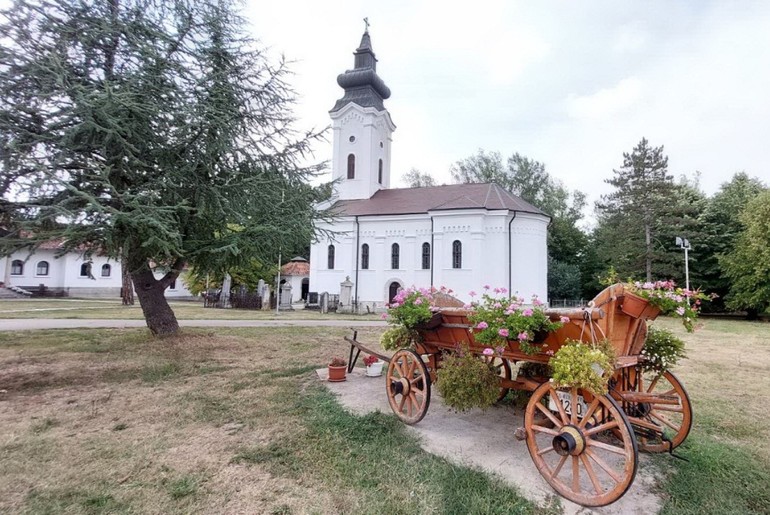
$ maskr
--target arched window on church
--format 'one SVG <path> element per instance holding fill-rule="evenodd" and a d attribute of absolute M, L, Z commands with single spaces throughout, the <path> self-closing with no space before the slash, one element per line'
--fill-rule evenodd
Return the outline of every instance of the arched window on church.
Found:
<path fill-rule="evenodd" d="M 399 269 L 400 248 L 398 244 L 394 243 L 391 248 L 391 269 Z"/>
<path fill-rule="evenodd" d="M 49 272 L 49 263 L 46 261 L 41 261 L 37 263 L 36 275 L 41 276 L 48 276 Z"/>
<path fill-rule="evenodd" d="M 11 270 L 11 275 L 23 275 L 24 271 L 24 262 L 20 260 L 14 260 L 12 261 Z"/>
<path fill-rule="evenodd" d="M 355 155 L 351 153 L 351 154 L 348 155 L 347 162 L 347 179 L 354 179 L 355 177 Z"/>
<path fill-rule="evenodd" d="M 378 183 L 381 184 L 383 183 L 383 160 L 379 158 L 378 173 Z"/>
<path fill-rule="evenodd" d="M 335 249 L 334 245 L 329 245 L 328 247 L 327 266 L 330 270 L 334 269 L 335 263 Z"/>
<path fill-rule="evenodd" d="M 361 269 L 365 269 L 363 270 L 369 269 L 369 245 L 367 244 L 363 244 L 361 248 Z"/>
<path fill-rule="evenodd" d="M 462 268 L 462 245 L 459 240 L 455 240 L 452 245 L 452 266 L 454 269 L 458 269 Z"/>
<path fill-rule="evenodd" d="M 431 252 L 430 245 L 427 241 L 422 244 L 422 269 L 430 269 L 430 262 Z"/>
<path fill-rule="evenodd" d="M 101 268 L 101 277 L 110 277 L 111 275 L 111 265 L 107 264 L 103 264 Z"/>

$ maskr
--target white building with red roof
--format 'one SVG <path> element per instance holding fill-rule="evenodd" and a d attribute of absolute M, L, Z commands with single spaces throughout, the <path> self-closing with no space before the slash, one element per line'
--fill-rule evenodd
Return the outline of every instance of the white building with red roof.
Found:
<path fill-rule="evenodd" d="M 376 72 L 376 60 L 367 30 L 355 52 L 354 68 L 340 75 L 336 81 L 346 91 L 330 112 L 333 134 L 332 176 L 337 182 L 331 207 L 337 216 L 334 222 L 321 225 L 334 233 L 311 245 L 309 280 L 310 293 L 339 294 L 342 281 L 352 281 L 352 308 L 357 311 L 380 310 L 403 287 L 449 287 L 462 300 L 470 300 L 470 291 L 480 291 L 484 285 L 503 287 L 528 299 L 532 294 L 547 299 L 547 232 L 550 216 L 495 184 L 465 184 L 418 188 L 390 189 L 392 133 L 396 128 L 383 104 L 391 92 Z"/>

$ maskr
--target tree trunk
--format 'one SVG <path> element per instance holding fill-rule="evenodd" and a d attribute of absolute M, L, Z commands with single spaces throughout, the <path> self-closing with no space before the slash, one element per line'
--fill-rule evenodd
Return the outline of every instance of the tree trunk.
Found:
<path fill-rule="evenodd" d="M 652 282 L 652 275 L 651 271 L 652 263 L 652 254 L 651 233 L 650 224 L 646 222 L 645 227 L 645 236 L 646 250 L 645 255 L 646 277 L 646 282 Z"/>
<path fill-rule="evenodd" d="M 122 274 L 122 281 L 121 296 L 123 305 L 134 305 L 134 290 L 131 277 L 128 268 L 129 268 L 127 259 L 123 258 L 121 262 Z"/>
<path fill-rule="evenodd" d="M 165 280 L 158 281 L 150 270 L 131 273 L 136 292 L 148 327 L 155 336 L 166 336 L 176 334 L 179 329 L 177 320 L 164 295 L 164 291 L 168 284 Z"/>

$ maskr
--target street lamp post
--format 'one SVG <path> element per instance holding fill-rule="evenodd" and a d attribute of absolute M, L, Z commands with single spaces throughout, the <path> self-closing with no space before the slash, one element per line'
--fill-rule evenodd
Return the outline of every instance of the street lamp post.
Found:
<path fill-rule="evenodd" d="M 690 290 L 689 275 L 689 267 L 688 252 L 691 247 L 689 241 L 685 238 L 680 237 L 676 237 L 676 243 L 680 248 L 684 250 L 685 262 L 685 270 L 686 286 L 686 290 L 688 291 Z"/>

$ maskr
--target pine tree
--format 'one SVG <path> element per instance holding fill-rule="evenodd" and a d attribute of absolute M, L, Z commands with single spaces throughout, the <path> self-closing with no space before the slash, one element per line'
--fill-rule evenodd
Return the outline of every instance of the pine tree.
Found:
<path fill-rule="evenodd" d="M 622 276 L 635 276 L 641 273 L 648 282 L 652 280 L 654 272 L 670 277 L 670 267 L 666 266 L 663 258 L 670 247 L 668 231 L 675 226 L 676 211 L 673 207 L 681 204 L 675 199 L 681 191 L 677 189 L 672 176 L 668 172 L 668 158 L 663 153 L 663 147 L 651 147 L 645 138 L 629 153 L 623 153 L 623 167 L 613 171 L 614 176 L 604 181 L 614 187 L 615 191 L 602 197 L 597 204 L 598 226 L 595 234 L 599 254 L 608 266 L 613 266 Z"/>
<path fill-rule="evenodd" d="M 186 265 L 217 274 L 253 259 L 272 262 L 279 247 L 299 247 L 311 240 L 317 215 L 311 206 L 321 195 L 306 182 L 320 167 L 300 165 L 317 133 L 297 133 L 292 127 L 293 93 L 285 81 L 288 71 L 283 62 L 273 65 L 244 31 L 245 25 L 229 0 L 17 0 L 5 11 L 0 44 L 0 197 L 0 212 L 10 234 L 1 242 L 3 253 L 62 237 L 65 252 L 101 253 L 126 263 L 148 325 L 154 334 L 174 334 L 179 327 L 163 293 Z M 159 280 L 152 272 L 165 271 Z"/>

